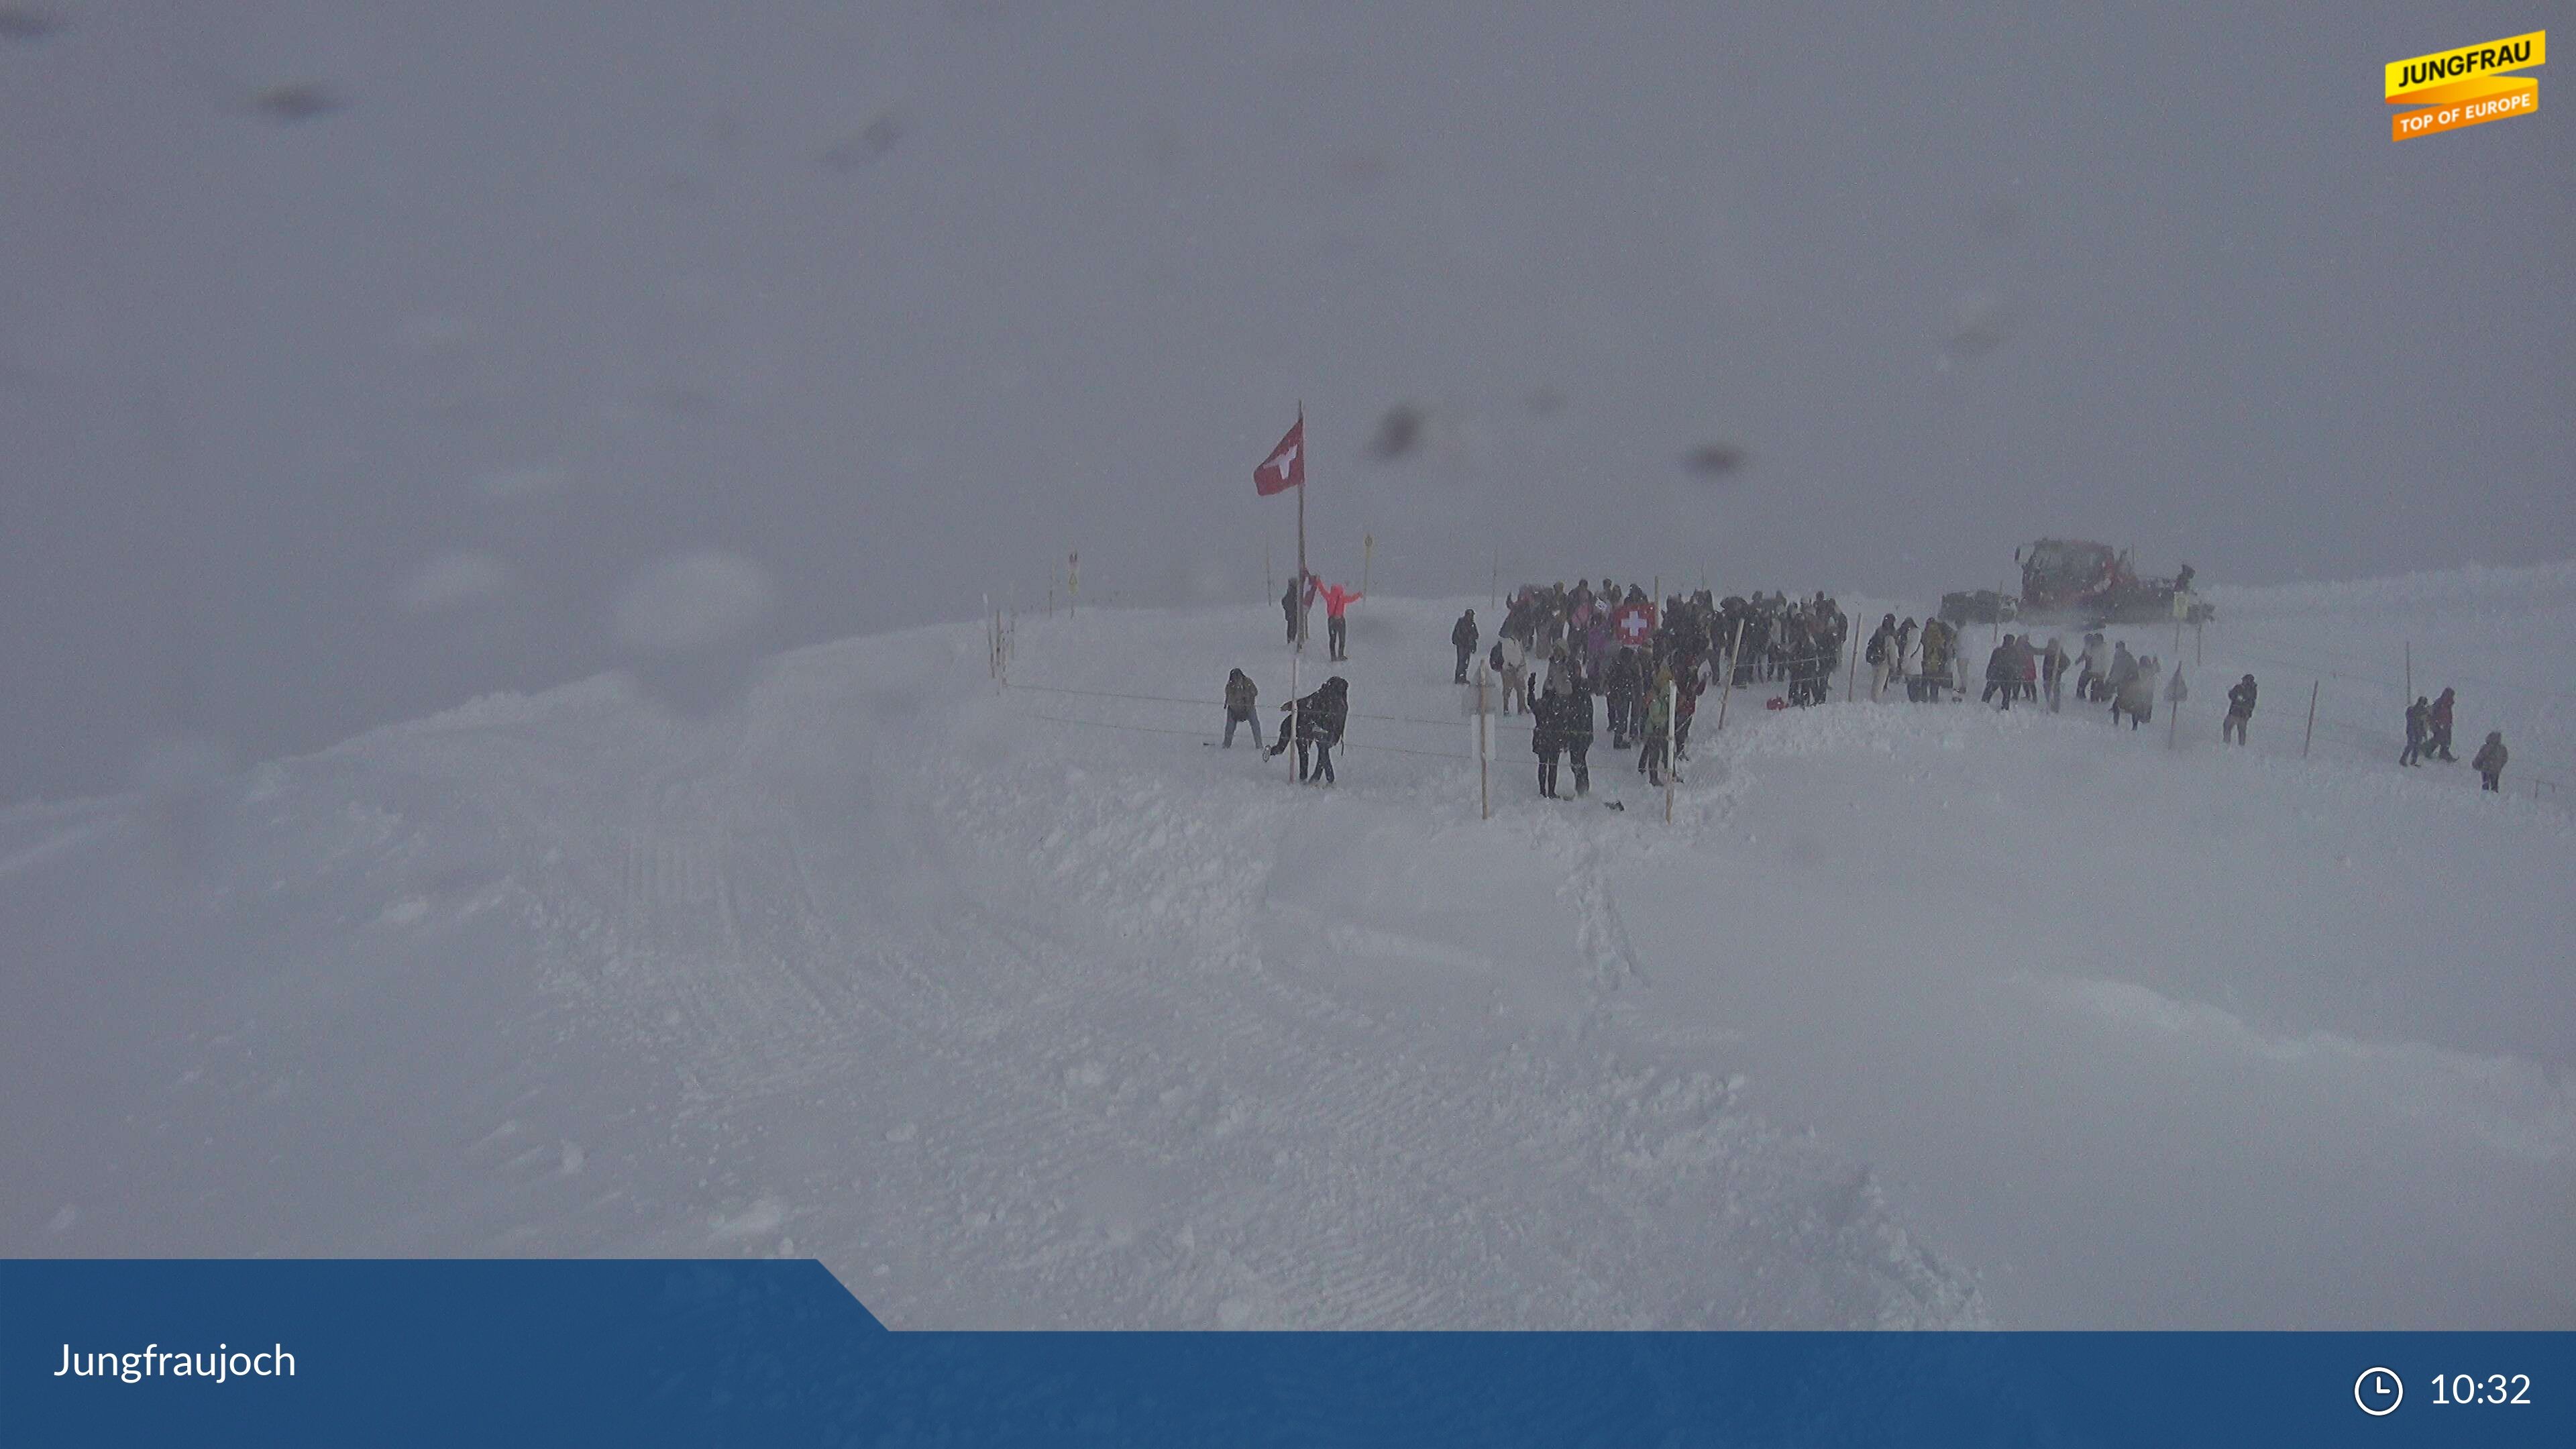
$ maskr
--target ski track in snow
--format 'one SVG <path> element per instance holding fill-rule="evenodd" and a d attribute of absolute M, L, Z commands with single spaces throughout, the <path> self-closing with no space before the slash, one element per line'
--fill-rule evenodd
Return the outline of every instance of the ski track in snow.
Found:
<path fill-rule="evenodd" d="M 0 1226 L 24 1252 L 786 1253 L 818 1255 L 896 1326 L 1585 1327 L 2387 1322 L 2407 1292 L 2425 1321 L 2565 1321 L 2576 1271 L 2562 1245 L 2505 1266 L 2571 1184 L 2565 981 L 2533 967 L 2556 928 L 2499 849 L 2455 915 L 2427 888 L 2405 944 L 2463 921 L 2497 926 L 2473 986 L 2525 996 L 2419 1039 L 2408 1011 L 2432 996 L 2351 889 L 2392 869 L 2384 828 L 2502 829 L 2564 877 L 2566 812 L 2283 749 L 2287 689 L 2269 683 L 2254 753 L 2181 752 L 2082 720 L 1895 705 L 1768 714 L 1744 691 L 1722 735 L 1704 710 L 1671 827 L 1625 751 L 1594 751 L 1595 805 L 1534 800 L 1525 734 L 1497 731 L 1494 821 L 1480 823 L 1444 642 L 1453 605 L 1374 600 L 1353 631 L 1356 720 L 1334 789 L 1295 788 L 1277 760 L 1189 746 L 1216 709 L 998 691 L 972 627 L 918 630 L 783 655 L 731 711 L 676 718 L 611 676 L 378 732 L 177 801 L 143 797 L 0 814 L 0 929 L 28 942 L 8 1085 L 64 1110 L 15 1130 Z M 2140 970 L 2045 903 L 2098 891 L 2121 932 L 2167 928 L 2083 860 L 2084 818 L 2026 832 L 2072 789 L 2153 814 L 2182 860 L 2226 856 L 2239 828 L 2286 852 L 2277 932 L 2236 901 L 2177 935 L 2191 965 Z M 1283 698 L 1273 611 L 1023 619 L 1015 681 L 1195 699 L 1243 662 Z M 2327 1214 L 2315 1259 L 2400 1232 L 2456 1234 L 2366 1284 L 2317 1285 L 2277 1220 L 2238 1246 L 2275 1271 L 2242 1295 L 2174 1287 L 2225 1221 L 2155 1206 L 2124 1173 L 2206 1171 L 2211 1202 L 2252 1215 L 2349 1188 L 2368 1157 L 2300 1134 L 2386 1132 L 2387 1215 Z M 2229 600 L 2275 635 L 2372 594 L 2352 586 Z M 2354 977 L 2321 991 L 2296 943 L 2342 911 L 2353 934 L 2315 951 Z M 2143 887 L 2225 890 L 2224 859 Z M 2557 609 L 2554 577 L 2486 586 Z M 2420 1298 L 2438 1265 L 2466 1266 L 2451 1300 Z M 2004 881 L 2036 892 L 2028 911 L 1988 897 Z M 2148 1245 L 2096 1244 L 2090 1214 Z M 2247 938 L 2246 971 L 2205 964 Z"/>

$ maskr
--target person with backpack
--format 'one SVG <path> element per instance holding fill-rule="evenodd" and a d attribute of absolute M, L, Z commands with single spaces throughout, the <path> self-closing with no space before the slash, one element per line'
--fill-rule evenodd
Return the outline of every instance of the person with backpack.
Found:
<path fill-rule="evenodd" d="M 2222 740 L 2245 745 L 2247 726 L 2256 704 L 2257 688 L 2255 677 L 2248 672 L 2227 694 L 2229 709 L 2222 726 Z"/>
<path fill-rule="evenodd" d="M 1231 671 L 1224 693 L 1225 718 L 1223 747 L 1230 749 L 1239 724 L 1253 725 L 1253 743 L 1256 748 L 1260 745 L 1260 729 L 1256 721 L 1257 689 L 1251 678 L 1238 668 Z"/>
<path fill-rule="evenodd" d="M 2480 750 L 2476 753 L 2471 762 L 2482 778 L 2482 792 L 2500 792 L 2500 777 L 2509 757 L 2499 730 L 2490 732 Z"/>
<path fill-rule="evenodd" d="M 1476 650 L 1479 638 L 1479 631 L 1472 608 L 1467 608 L 1453 627 L 1452 642 L 1456 652 L 1455 684 L 1467 683 L 1467 668 Z"/>
<path fill-rule="evenodd" d="M 2399 762 L 2403 766 L 2420 765 L 2429 727 L 2430 705 L 2425 697 L 2420 696 L 2405 712 L 2406 743 Z"/>
<path fill-rule="evenodd" d="M 1279 706 L 1290 717 L 1282 722 L 1281 739 L 1270 752 L 1274 757 L 1287 749 L 1293 719 L 1299 780 L 1325 785 L 1336 781 L 1330 751 L 1342 739 L 1347 720 L 1347 682 L 1342 676 L 1332 676 L 1312 694 Z"/>
<path fill-rule="evenodd" d="M 1884 616 L 1880 625 L 1867 642 L 1863 659 L 1871 668 L 1872 676 L 1871 699 L 1875 702 L 1882 698 L 1893 667 L 1896 647 L 1897 626 L 1892 611 Z"/>

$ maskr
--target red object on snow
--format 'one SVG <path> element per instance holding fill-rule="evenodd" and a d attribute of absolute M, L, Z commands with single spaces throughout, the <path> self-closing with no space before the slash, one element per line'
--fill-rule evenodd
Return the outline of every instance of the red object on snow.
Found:
<path fill-rule="evenodd" d="M 1769 710 L 1784 710 L 1789 707 L 1785 699 L 1777 695 L 1768 699 L 1765 706 Z"/>
<path fill-rule="evenodd" d="M 1260 496 L 1270 496 L 1302 485 L 1304 454 L 1302 436 L 1302 413 L 1274 450 L 1255 471 L 1256 492 Z"/>

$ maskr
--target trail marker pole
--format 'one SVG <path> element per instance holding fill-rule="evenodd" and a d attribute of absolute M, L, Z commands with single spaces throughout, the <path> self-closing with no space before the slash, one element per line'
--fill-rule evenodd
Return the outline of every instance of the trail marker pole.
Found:
<path fill-rule="evenodd" d="M 2302 758 L 2307 759 L 2312 742 L 2318 695 L 2321 685 L 2321 680 L 2312 682 L 2311 704 L 2308 712 L 2305 737 L 2303 739 Z"/>
<path fill-rule="evenodd" d="M 1850 655 L 1846 687 L 1846 702 L 1856 698 L 1856 674 L 1859 651 L 1847 651 Z"/>
<path fill-rule="evenodd" d="M 1078 551 L 1069 551 L 1068 558 L 1067 593 L 1068 597 L 1068 617 L 1078 617 Z"/>
<path fill-rule="evenodd" d="M 1666 750 L 1663 762 L 1665 778 L 1665 824 L 1672 824 L 1675 785 L 1677 781 L 1677 765 L 1675 761 L 1675 746 L 1677 738 L 1678 696 L 1678 680 L 1669 680 L 1667 686 L 1667 727 Z"/>
<path fill-rule="evenodd" d="M 1716 728 L 1721 733 L 1724 727 L 1727 705 L 1734 688 L 1732 681 L 1738 663 L 1744 622 L 1740 618 L 1727 654 L 1726 675 L 1721 684 L 1721 699 Z"/>
<path fill-rule="evenodd" d="M 1373 555 L 1373 534 L 1364 534 L 1363 579 L 1362 594 L 1366 593 L 1369 585 Z"/>
<path fill-rule="evenodd" d="M 1478 666 L 1476 723 L 1478 751 L 1480 798 L 1480 819 L 1490 820 L 1489 754 L 1490 750 L 1487 706 L 1488 668 L 1481 661 Z"/>
<path fill-rule="evenodd" d="M 2405 642 L 2405 691 L 2406 701 L 2410 706 L 2414 697 L 2411 672 L 2411 639 Z"/>
<path fill-rule="evenodd" d="M 1276 597 L 1272 545 L 1265 539 L 1264 553 L 1265 581 L 1264 599 Z"/>

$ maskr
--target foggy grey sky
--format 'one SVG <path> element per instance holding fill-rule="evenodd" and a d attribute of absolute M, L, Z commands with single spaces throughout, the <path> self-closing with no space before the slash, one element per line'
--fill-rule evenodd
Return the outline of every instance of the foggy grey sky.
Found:
<path fill-rule="evenodd" d="M 2576 181 L 2564 110 L 2395 146 L 2377 82 L 2384 61 L 2546 26 L 2561 6 L 2374 4 L 2247 13 L 2146 6 L 2117 19 L 2063 6 L 1719 8 L 1298 5 L 254 3 L 36 4 L 63 28 L 0 50 L 1 800 L 122 787 L 151 740 L 191 734 L 246 760 L 300 750 L 496 688 L 539 688 L 619 662 L 652 580 L 705 579 L 673 556 L 720 549 L 767 575 L 711 581 L 768 647 L 971 614 L 986 591 L 1038 602 L 1072 546 L 1090 597 L 1256 601 L 1266 540 L 1287 557 L 1293 506 L 1252 498 L 1247 474 L 1305 400 L 1318 567 L 1355 574 L 1364 531 L 1388 592 L 1481 592 L 1491 548 L 1542 576 L 1709 573 L 1722 587 L 1932 592 L 1999 581 L 2017 541 L 2062 532 L 2137 545 L 2143 565 L 2250 583 L 2573 555 Z M 1426 410 L 1422 449 L 1393 463 L 1365 457 L 1380 415 L 1407 400 Z M 290 123 L 257 97 L 284 83 L 317 84 L 343 106 Z M 1751 461 L 1711 482 L 1677 460 L 1716 441 Z"/>

